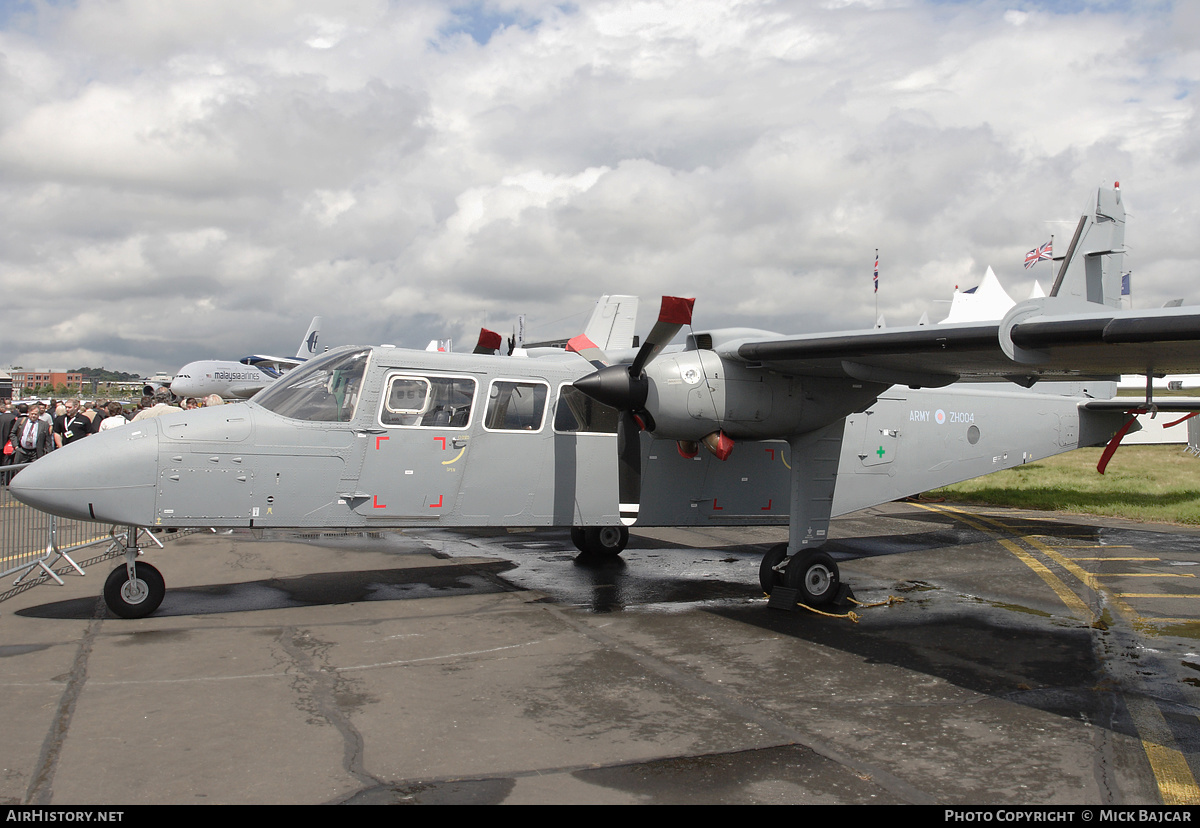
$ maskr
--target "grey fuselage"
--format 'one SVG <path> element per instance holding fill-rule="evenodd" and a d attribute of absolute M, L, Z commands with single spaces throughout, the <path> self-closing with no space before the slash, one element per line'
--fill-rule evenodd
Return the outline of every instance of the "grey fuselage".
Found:
<path fill-rule="evenodd" d="M 164 415 L 96 435 L 45 457 L 13 480 L 13 492 L 21 499 L 55 514 L 119 524 L 185 527 L 618 526 L 615 417 L 570 387 L 593 367 L 574 353 L 531 358 L 435 353 L 383 347 L 339 349 L 305 365 L 250 402 Z M 793 464 L 811 464 L 813 477 L 833 485 L 832 514 L 839 514 L 1106 440 L 1123 420 L 1121 413 L 1083 411 L 1080 402 L 1111 388 L 1111 383 L 1063 384 L 1032 391 L 1005 384 L 920 390 L 796 376 L 716 360 L 711 351 L 670 351 L 654 362 L 656 394 L 675 400 L 656 407 L 676 413 L 643 435 L 641 525 L 787 524 Z M 724 462 L 703 451 L 688 460 L 677 449 L 677 440 L 694 440 L 714 429 L 714 422 L 738 442 Z M 804 449 L 807 435 L 819 435 L 825 448 Z M 818 486 L 810 497 L 829 499 L 828 487 Z"/>

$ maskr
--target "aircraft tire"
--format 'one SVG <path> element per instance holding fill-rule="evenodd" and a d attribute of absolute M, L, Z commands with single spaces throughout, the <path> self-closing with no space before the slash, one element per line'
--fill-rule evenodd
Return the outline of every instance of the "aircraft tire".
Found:
<path fill-rule="evenodd" d="M 828 554 L 820 551 L 806 553 L 798 553 L 784 571 L 784 585 L 799 590 L 801 603 L 814 607 L 823 606 L 833 602 L 837 596 L 840 584 L 840 573 L 836 564 Z"/>
<path fill-rule="evenodd" d="M 578 551 L 583 552 L 587 552 L 586 541 L 586 530 L 582 527 L 571 527 L 571 541 Z"/>
<path fill-rule="evenodd" d="M 150 564 L 139 561 L 135 563 L 136 579 L 132 582 L 128 579 L 126 566 L 123 564 L 112 570 L 105 583 L 103 592 L 106 604 L 113 613 L 119 617 L 130 619 L 145 617 L 155 611 L 161 603 L 165 594 L 165 582 L 160 572 Z"/>
<path fill-rule="evenodd" d="M 629 536 L 628 529 L 623 526 L 611 526 L 607 527 L 589 527 L 584 530 L 584 552 L 600 556 L 607 556 L 614 557 L 619 555 L 627 545 Z"/>
<path fill-rule="evenodd" d="M 786 557 L 787 549 L 787 544 L 783 543 L 770 548 L 764 556 L 760 565 L 759 577 L 762 590 L 766 595 L 770 595 L 775 585 L 781 583 L 782 575 L 773 569 Z"/>

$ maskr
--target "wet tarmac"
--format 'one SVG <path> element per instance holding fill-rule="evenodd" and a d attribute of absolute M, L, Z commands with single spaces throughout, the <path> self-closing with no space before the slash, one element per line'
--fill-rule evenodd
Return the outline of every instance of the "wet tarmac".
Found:
<path fill-rule="evenodd" d="M 153 617 L 131 621 L 111 617 L 97 596 L 113 561 L 92 560 L 85 576 L 0 595 L 0 660 L 7 724 L 0 732 L 0 800 L 10 804 L 275 803 L 677 803 L 1198 804 L 1200 760 L 1200 533 L 1175 527 L 931 503 L 897 503 L 838 519 L 827 547 L 861 603 L 851 617 L 770 610 L 757 585 L 760 556 L 787 534 L 783 528 L 637 530 L 620 560 L 576 555 L 566 531 L 385 532 L 373 535 L 201 534 L 180 538 L 145 556 L 166 576 L 168 595 Z"/>

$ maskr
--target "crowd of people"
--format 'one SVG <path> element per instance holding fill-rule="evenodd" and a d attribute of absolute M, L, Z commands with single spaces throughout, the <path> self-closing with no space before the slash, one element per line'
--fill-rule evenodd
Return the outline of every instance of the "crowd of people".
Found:
<path fill-rule="evenodd" d="M 48 406 L 40 402 L 14 404 L 0 401 L 0 465 L 5 466 L 31 462 L 50 452 L 95 433 L 171 412 L 222 404 L 221 396 L 215 394 L 203 399 L 188 398 L 176 404 L 170 391 L 162 387 L 152 396 L 143 396 L 137 407 L 128 411 L 119 401 L 82 402 L 78 399 L 51 400 Z"/>

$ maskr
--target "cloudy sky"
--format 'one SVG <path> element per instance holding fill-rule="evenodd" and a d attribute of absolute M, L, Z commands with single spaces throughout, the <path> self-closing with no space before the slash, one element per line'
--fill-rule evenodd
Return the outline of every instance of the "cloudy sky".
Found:
<path fill-rule="evenodd" d="M 954 285 L 975 285 L 989 264 L 1018 301 L 1049 268 L 1022 269 L 1025 251 L 1070 230 L 1094 188 L 1120 180 L 1130 216 L 1127 240 L 1138 308 L 1179 296 L 1200 304 L 1200 130 L 1195 109 L 1200 68 L 1200 4 L 1185 2 L 938 2 L 899 0 L 613 2 L 306 0 L 1 0 L 0 31 L 0 367 L 67 368 L 84 364 L 138 372 L 173 371 L 189 359 L 293 352 L 312 315 L 324 316 L 324 345 L 386 343 L 414 347 L 448 335 L 468 347 L 483 324 L 506 333 L 524 312 L 531 337 L 571 336 L 601 293 L 694 296 L 697 326 L 746 325 L 789 333 L 869 327 L 875 317 L 870 275 L 876 247 L 881 255 L 880 309 L 890 326 L 943 317 Z"/>

